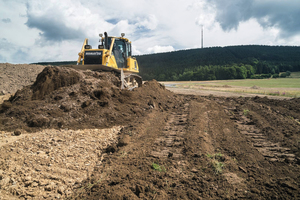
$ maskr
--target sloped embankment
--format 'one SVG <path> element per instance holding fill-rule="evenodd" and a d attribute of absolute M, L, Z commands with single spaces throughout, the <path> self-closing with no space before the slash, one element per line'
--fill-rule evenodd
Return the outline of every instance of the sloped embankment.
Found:
<path fill-rule="evenodd" d="M 16 94 L 2 104 L 0 112 L 0 121 L 2 130 L 13 130 L 17 128 L 21 128 L 30 131 L 36 130 L 40 128 L 99 128 L 108 127 L 114 125 L 125 125 L 139 117 L 144 115 L 155 103 L 161 109 L 167 109 L 173 102 L 175 98 L 174 94 L 164 89 L 165 88 L 155 81 L 147 82 L 142 88 L 138 88 L 132 92 L 119 89 L 119 78 L 115 74 L 87 71 L 79 71 L 67 68 L 53 67 L 46 67 L 38 76 L 33 85 L 24 87 L 22 90 L 18 90 Z"/>

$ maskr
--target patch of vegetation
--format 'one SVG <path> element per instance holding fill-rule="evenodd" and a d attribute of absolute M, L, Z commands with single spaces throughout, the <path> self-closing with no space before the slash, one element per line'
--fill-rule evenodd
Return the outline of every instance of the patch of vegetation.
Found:
<path fill-rule="evenodd" d="M 216 174 L 221 174 L 223 171 L 223 167 L 224 169 L 225 165 L 223 162 L 225 159 L 223 155 L 224 154 L 218 153 L 214 154 L 209 154 L 205 155 L 211 160 L 211 166 Z"/>
<path fill-rule="evenodd" d="M 206 155 L 207 157 L 212 159 L 213 157 L 214 159 L 214 155 L 207 153 Z"/>
<path fill-rule="evenodd" d="M 278 91 L 276 92 L 272 92 L 268 93 L 268 95 L 279 96 L 280 96 L 280 92 Z"/>
<path fill-rule="evenodd" d="M 294 121 L 300 125 L 299 119 L 295 119 L 291 116 L 288 116 L 288 118 Z"/>
<path fill-rule="evenodd" d="M 292 72 L 290 76 L 290 78 L 300 78 L 300 72 Z"/>
<path fill-rule="evenodd" d="M 152 164 L 152 168 L 157 171 L 162 172 L 166 172 L 166 170 L 164 166 L 160 166 L 159 164 L 153 163 Z"/>
<path fill-rule="evenodd" d="M 212 166 L 216 174 L 221 174 L 224 166 L 225 166 L 224 163 L 220 162 L 216 160 L 213 160 L 212 162 Z"/>
<path fill-rule="evenodd" d="M 200 90 L 220 91 L 224 92 L 245 93 L 255 94 L 270 95 L 282 96 L 287 97 L 293 97 L 295 98 L 300 97 L 300 92 L 299 88 L 300 82 L 300 78 L 286 78 L 282 79 L 265 79 L 255 80 L 251 79 L 239 80 L 225 81 L 227 80 L 221 81 L 210 81 L 188 82 L 189 83 L 183 82 L 171 82 L 179 88 L 185 89 L 190 88 Z M 231 86 L 232 87 L 224 87 L 223 88 L 224 84 Z"/>
<path fill-rule="evenodd" d="M 250 87 L 253 87 L 254 83 L 255 85 L 255 86 L 261 88 L 259 89 L 268 88 L 299 88 L 300 80 L 300 79 L 290 78 L 285 78 L 283 79 L 263 79 L 257 80 L 249 79 L 241 80 L 221 81 L 215 81 L 214 84 L 222 85 L 226 84 L 230 86 Z M 206 83 L 206 84 L 210 82 L 202 82 L 203 84 Z"/>
<path fill-rule="evenodd" d="M 244 109 L 243 111 L 243 115 L 246 116 L 248 115 L 250 111 L 248 109 Z"/>

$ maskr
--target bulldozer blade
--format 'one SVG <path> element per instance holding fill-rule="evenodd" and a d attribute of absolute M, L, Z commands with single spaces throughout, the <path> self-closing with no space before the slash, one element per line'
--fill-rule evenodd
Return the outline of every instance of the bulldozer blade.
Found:
<path fill-rule="evenodd" d="M 131 72 L 124 72 L 122 68 L 121 70 L 110 67 L 103 65 L 98 65 L 100 64 L 96 65 L 63 65 L 60 67 L 67 67 L 79 70 L 87 70 L 96 71 L 111 72 L 115 72 L 115 73 L 120 75 L 121 83 L 121 89 L 125 89 L 132 90 L 137 87 L 141 87 L 143 82 L 142 77 L 136 74 L 134 74 Z"/>
<path fill-rule="evenodd" d="M 64 65 L 60 67 L 67 67 L 75 69 L 84 70 L 98 71 L 111 72 L 113 71 L 119 74 L 121 73 L 120 70 L 107 66 L 98 64 L 96 66 L 96 64 L 94 65 Z"/>

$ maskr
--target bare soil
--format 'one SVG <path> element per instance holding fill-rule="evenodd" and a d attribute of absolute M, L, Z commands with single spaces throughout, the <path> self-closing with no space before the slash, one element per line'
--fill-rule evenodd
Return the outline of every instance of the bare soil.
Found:
<path fill-rule="evenodd" d="M 0 95 L 13 94 L 19 89 L 22 89 L 24 85 L 25 86 L 33 84 L 36 79 L 37 74 L 39 74 L 45 67 L 46 66 L 39 65 L 17 64 L 15 65 L 7 63 L 0 63 Z"/>
<path fill-rule="evenodd" d="M 154 80 L 144 83 L 142 87 L 131 91 L 119 90 L 119 77 L 110 73 L 79 71 L 57 67 L 47 67 L 39 74 L 34 83 L 18 91 L 1 105 L 0 116 L 0 193 L 3 199 L 52 199 L 56 198 L 71 199 L 300 199 L 299 189 L 300 177 L 299 161 L 300 133 L 300 98 L 282 100 L 257 97 L 231 97 L 187 95 L 175 94 Z"/>

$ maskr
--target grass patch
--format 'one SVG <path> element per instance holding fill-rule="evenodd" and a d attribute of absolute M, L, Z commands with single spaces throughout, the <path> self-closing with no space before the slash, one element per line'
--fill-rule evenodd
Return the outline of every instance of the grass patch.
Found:
<path fill-rule="evenodd" d="M 247 116 L 249 112 L 249 110 L 248 109 L 244 109 L 243 112 L 244 116 Z"/>
<path fill-rule="evenodd" d="M 300 125 L 299 119 L 295 119 L 291 116 L 288 116 L 288 118 L 294 121 Z"/>
<path fill-rule="evenodd" d="M 291 72 L 290 78 L 300 78 L 300 72 Z"/>
<path fill-rule="evenodd" d="M 207 154 L 206 156 L 210 159 L 211 163 L 211 167 L 212 167 L 214 172 L 217 174 L 221 174 L 223 171 L 223 169 L 225 166 L 224 162 L 223 164 L 224 158 L 223 154 L 219 153 L 215 153 L 217 154 Z"/>
<path fill-rule="evenodd" d="M 155 170 L 161 172 L 166 172 L 166 170 L 164 166 L 160 166 L 159 164 L 153 163 L 152 163 L 151 167 Z"/>
<path fill-rule="evenodd" d="M 231 80 L 226 80 L 204 81 L 176 82 L 172 82 L 173 85 L 176 85 L 177 88 L 188 89 L 202 90 L 217 91 L 239 93 L 244 93 L 255 94 L 268 95 L 279 96 L 292 97 L 297 98 L 295 97 L 300 97 L 300 78 L 279 78 L 277 79 L 253 79 Z M 295 72 L 294 77 L 299 75 L 300 77 L 300 72 Z"/>
<path fill-rule="evenodd" d="M 216 160 L 213 160 L 212 162 L 212 166 L 216 174 L 221 174 L 223 170 L 224 165 L 225 167 L 224 163 L 220 162 Z"/>
<path fill-rule="evenodd" d="M 222 82 L 217 81 L 216 84 L 220 84 L 224 85 L 226 82 L 226 85 L 235 86 L 251 87 L 255 85 L 259 87 L 268 88 L 299 88 L 300 83 L 300 79 L 290 78 L 279 78 L 277 79 L 245 79 L 241 80 L 225 81 L 220 81 Z"/>

